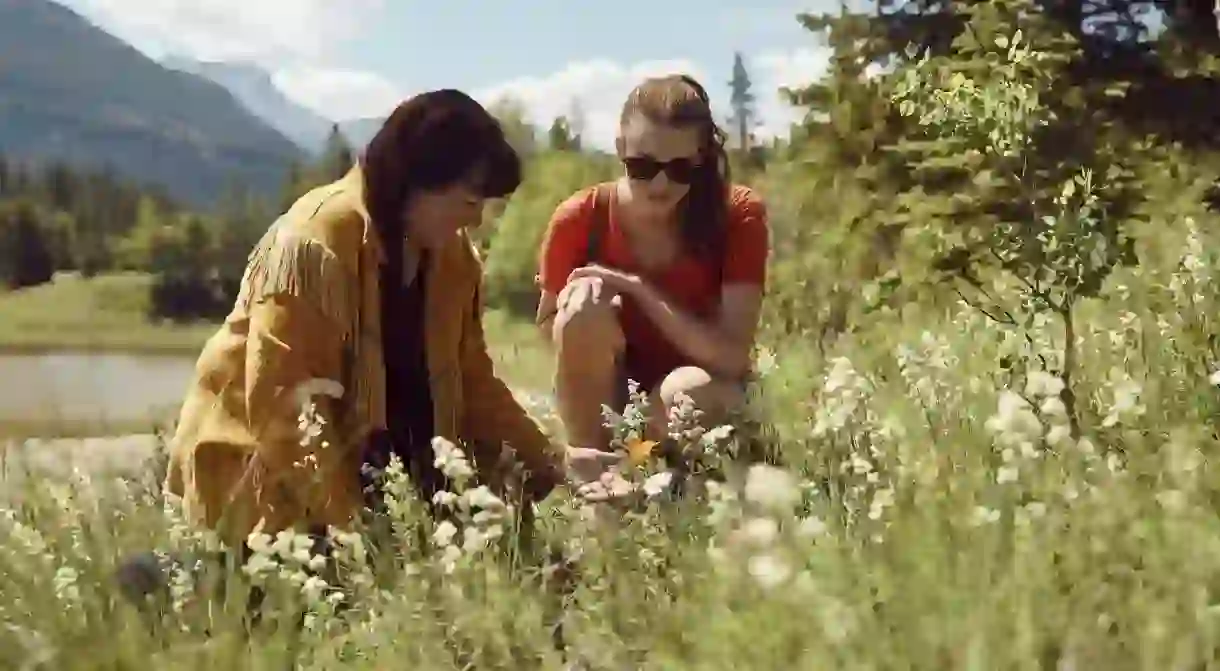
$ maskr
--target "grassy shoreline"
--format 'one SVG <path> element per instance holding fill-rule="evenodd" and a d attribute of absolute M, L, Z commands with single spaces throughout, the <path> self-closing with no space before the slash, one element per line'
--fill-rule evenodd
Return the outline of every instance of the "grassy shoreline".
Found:
<path fill-rule="evenodd" d="M 146 355 L 194 356 L 217 327 L 216 323 L 175 324 L 150 322 L 148 318 L 151 277 L 138 273 L 122 273 L 85 278 L 70 275 L 58 277 L 51 283 L 16 291 L 0 292 L 0 354 L 29 355 L 68 352 L 101 352 Z"/>
<path fill-rule="evenodd" d="M 36 356 L 61 354 L 119 355 L 194 359 L 220 323 L 199 323 L 186 325 L 150 323 L 146 317 L 150 278 L 135 273 L 91 278 L 63 277 L 50 284 L 19 291 L 0 292 L 0 356 Z M 497 310 L 489 310 L 484 317 L 484 328 L 498 372 L 516 389 L 535 391 L 549 386 L 552 364 L 546 346 L 531 323 Z M 0 442 L 10 438 L 111 436 L 152 432 L 165 418 L 124 421 L 103 420 L 86 417 L 30 417 L 6 418 L 0 411 Z"/>

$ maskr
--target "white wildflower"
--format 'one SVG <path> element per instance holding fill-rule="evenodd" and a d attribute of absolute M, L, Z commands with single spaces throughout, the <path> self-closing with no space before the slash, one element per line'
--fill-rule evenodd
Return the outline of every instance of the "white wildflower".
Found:
<path fill-rule="evenodd" d="M 1140 402 L 1140 398 L 1143 391 L 1142 385 L 1120 369 L 1116 369 L 1111 372 L 1109 385 L 1113 396 L 1109 411 L 1102 424 L 1107 428 L 1116 426 L 1122 422 L 1143 415 L 1146 409 Z"/>
<path fill-rule="evenodd" d="M 1020 445 L 1041 437 L 1043 429 L 1041 422 L 1027 401 L 1019 395 L 1009 390 L 1004 390 L 999 397 L 997 414 L 987 420 L 986 428 L 996 435 L 996 441 L 1003 445 Z"/>
<path fill-rule="evenodd" d="M 1057 396 L 1064 390 L 1065 384 L 1062 378 L 1043 371 L 1032 371 L 1027 377 L 1025 395 L 1036 398 L 1045 398 Z"/>
<path fill-rule="evenodd" d="M 877 490 L 873 495 L 868 516 L 872 521 L 880 520 L 886 509 L 894 504 L 895 496 L 893 489 L 887 487 Z"/>
<path fill-rule="evenodd" d="M 466 509 L 503 509 L 505 506 L 504 502 L 497 496 L 485 484 L 480 486 L 467 490 L 461 495 L 460 500 L 462 506 Z"/>
<path fill-rule="evenodd" d="M 972 521 L 975 526 L 982 526 L 995 523 L 1000 519 L 1000 511 L 983 506 L 976 506 L 974 510 Z"/>
<path fill-rule="evenodd" d="M 446 520 L 439 523 L 435 529 L 432 537 L 433 541 L 437 546 L 446 547 L 451 545 L 456 537 L 458 532 L 457 526 Z"/>
<path fill-rule="evenodd" d="M 645 479 L 642 488 L 646 495 L 651 498 L 658 496 L 667 491 L 671 486 L 673 479 L 673 472 L 669 470 L 665 470 L 652 475 Z"/>
<path fill-rule="evenodd" d="M 445 475 L 454 480 L 463 481 L 473 476 L 474 472 L 463 450 L 447 439 L 437 436 L 432 441 L 432 448 L 435 456 L 434 464 Z"/>
<path fill-rule="evenodd" d="M 763 589 L 773 589 L 784 583 L 792 574 L 791 569 L 785 561 L 776 555 L 768 553 L 751 557 L 748 562 L 748 572 Z"/>
<path fill-rule="evenodd" d="M 443 571 L 447 574 L 453 573 L 462 557 L 462 550 L 455 545 L 446 545 L 442 553 L 440 561 Z"/>
<path fill-rule="evenodd" d="M 774 543 L 779 537 L 779 525 L 775 520 L 769 517 L 754 517 L 747 521 L 740 531 L 740 538 L 745 542 L 760 547 L 767 547 Z"/>
<path fill-rule="evenodd" d="M 1001 467 L 997 470 L 996 477 L 997 484 L 1008 484 L 1016 482 L 1019 480 L 1019 468 L 1013 465 L 1006 465 Z"/>
<path fill-rule="evenodd" d="M 797 530 L 798 536 L 808 539 L 814 539 L 825 535 L 828 530 L 826 523 L 817 516 L 810 516 L 800 520 Z"/>
<path fill-rule="evenodd" d="M 872 388 L 868 379 L 856 372 L 850 360 L 844 357 L 837 357 L 831 361 L 832 366 L 825 379 L 823 386 L 824 402 L 816 411 L 816 418 L 812 433 L 816 438 L 844 428 L 848 422 L 857 412 Z"/>
<path fill-rule="evenodd" d="M 310 602 L 315 603 L 323 601 L 329 586 L 327 582 L 321 578 L 316 576 L 311 576 L 306 578 L 301 588 L 302 595 Z"/>
<path fill-rule="evenodd" d="M 78 582 L 79 576 L 79 572 L 73 568 L 68 566 L 62 566 L 57 569 L 53 580 L 54 590 L 58 599 L 62 602 L 69 605 L 74 605 L 79 603 L 81 597 Z"/>
<path fill-rule="evenodd" d="M 748 470 L 744 494 L 748 501 L 763 508 L 780 512 L 790 512 L 792 508 L 800 502 L 800 492 L 795 478 L 789 472 L 763 464 L 755 464 Z"/>
<path fill-rule="evenodd" d="M 713 447 L 727 440 L 732 434 L 735 427 L 729 424 L 725 424 L 714 428 L 706 432 L 701 439 L 706 447 Z"/>

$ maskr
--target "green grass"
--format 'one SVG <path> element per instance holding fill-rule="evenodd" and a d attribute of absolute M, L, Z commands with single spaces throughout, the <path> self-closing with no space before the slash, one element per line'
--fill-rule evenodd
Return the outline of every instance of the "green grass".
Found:
<path fill-rule="evenodd" d="M 1118 671 L 1216 668 L 1220 653 L 1220 463 L 1214 457 L 1220 394 L 1210 379 L 1217 365 L 1211 342 L 1220 308 L 1215 237 L 1206 238 L 1203 264 L 1182 264 L 1187 251 L 1158 231 L 1154 239 L 1169 262 L 1116 271 L 1103 295 L 1080 308 L 1069 345 L 1057 317 L 1022 314 L 1017 288 L 997 286 L 991 295 L 1013 309 L 1016 325 L 1000 325 L 963 304 L 947 309 L 919 303 L 876 312 L 823 353 L 800 338 L 776 343 L 760 401 L 782 436 L 785 470 L 726 465 L 727 483 L 674 501 L 663 496 L 593 524 L 588 507 L 559 490 L 541 506 L 533 546 L 479 545 L 428 518 L 403 481 L 393 483 L 401 503 L 392 515 L 400 543 L 378 573 L 353 564 L 331 583 L 350 589 L 355 606 L 336 614 L 290 557 L 264 576 L 280 598 L 267 607 L 271 622 L 288 622 L 303 608 L 310 628 L 298 639 L 268 625 L 245 637 L 235 614 L 181 587 L 171 591 L 168 614 L 153 625 L 120 599 L 112 577 L 117 562 L 131 552 L 153 549 L 191 550 L 203 542 L 147 485 L 105 493 L 40 479 L 0 521 L 0 646 L 17 667 L 69 670 L 107 668 L 285 668 L 290 645 L 301 669 L 565 669 L 552 629 L 562 618 L 567 657 L 584 659 L 590 669 L 1113 669 Z M 529 326 L 493 312 L 486 320 L 497 364 L 507 379 L 544 385 L 551 373 L 545 348 Z M 495 504 L 456 511 L 464 527 L 509 534 Z M 1062 358 L 1072 347 L 1071 395 L 1059 394 L 1042 366 Z M 564 599 L 555 584 L 560 549 L 580 559 Z M 1080 433 L 1072 436 L 1063 399 L 1070 398 Z M 655 464 L 627 475 L 639 483 L 660 471 Z M 681 417 L 673 432 L 695 440 Z M 732 439 L 709 450 L 723 457 Z"/>
<path fill-rule="evenodd" d="M 302 669 L 563 669 L 550 630 L 562 613 L 568 653 L 599 669 L 1139 669 L 1212 668 L 1220 650 L 1220 532 L 1213 503 L 1220 495 L 1211 429 L 1218 402 L 1187 336 L 1206 323 L 1220 299 L 1214 291 L 1205 310 L 1172 310 L 1152 299 L 1108 299 L 1098 309 L 1081 329 L 1073 384 L 1082 434 L 1077 440 L 1057 430 L 1065 421 L 1044 384 L 1007 383 L 998 362 L 1013 333 L 966 309 L 944 314 L 914 306 L 836 344 L 823 359 L 798 340 L 785 343 L 763 383 L 767 408 L 784 431 L 788 471 L 748 470 L 730 465 L 728 488 L 674 501 L 658 498 L 608 526 L 591 526 L 582 506 L 560 491 L 544 504 L 534 547 L 581 548 L 579 569 L 566 601 L 539 580 L 558 568 L 538 553 L 512 554 L 507 546 L 452 551 L 409 493 L 394 516 L 404 543 L 380 574 L 351 565 L 343 580 L 356 599 L 352 611 L 337 615 L 319 596 L 301 590 L 297 567 L 270 571 L 266 578 L 287 602 L 308 610 L 311 629 L 293 644 Z M 138 488 L 116 496 L 72 495 L 42 481 L 15 518 L 0 519 L 8 540 L 0 556 L 0 647 L 45 656 L 48 669 L 126 668 L 139 664 L 174 670 L 209 667 L 283 668 L 288 635 L 267 628 L 242 636 L 235 615 L 176 592 L 162 628 L 153 630 L 116 596 L 110 573 L 123 553 L 144 548 L 194 548 L 195 538 L 162 510 L 154 492 Z M 1144 348 L 1133 328 L 1156 328 L 1158 318 L 1170 319 L 1162 347 Z M 1054 323 L 1028 331 L 1042 354 L 1054 354 Z M 456 514 L 466 525 L 485 531 L 502 523 L 472 510 Z M 1004 399 L 1008 388 L 1030 395 L 1041 414 Z M 542 351 L 519 345 L 521 364 Z M 1114 378 L 1116 367 L 1138 383 L 1137 389 Z M 294 611 L 285 605 L 269 608 L 287 619 Z"/>
<path fill-rule="evenodd" d="M 108 351 L 152 355 L 194 356 L 220 324 L 214 323 L 181 324 L 152 322 L 147 318 L 151 278 L 145 274 L 131 273 L 84 278 L 64 276 L 49 284 L 16 291 L 0 291 L 0 353 L 33 353 L 57 351 Z M 508 376 L 524 380 L 535 378 L 537 371 L 548 366 L 545 348 L 531 324 L 490 309 L 485 317 L 485 331 L 494 357 Z"/>
<path fill-rule="evenodd" d="M 86 278 L 63 276 L 52 283 L 21 290 L 0 292 L 0 353 L 32 353 L 52 351 L 112 351 L 153 355 L 193 355 L 216 328 L 213 324 L 180 325 L 150 322 L 147 316 L 151 279 L 148 275 L 132 273 L 108 275 Z"/>

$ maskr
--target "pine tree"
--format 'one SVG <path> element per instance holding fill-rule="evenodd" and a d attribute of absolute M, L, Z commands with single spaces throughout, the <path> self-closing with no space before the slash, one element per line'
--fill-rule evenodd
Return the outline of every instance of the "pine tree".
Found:
<path fill-rule="evenodd" d="M 13 183 L 10 165 L 7 158 L 2 154 L 0 154 L 0 198 L 11 195 L 9 191 L 13 188 Z"/>
<path fill-rule="evenodd" d="M 518 153 L 524 157 L 532 156 L 537 150 L 538 141 L 537 130 L 530 121 L 525 106 L 518 100 L 506 96 L 498 100 L 489 106 L 489 110 L 499 122 L 508 141 Z"/>
<path fill-rule="evenodd" d="M 565 116 L 569 132 L 571 145 L 571 150 L 578 152 L 583 149 L 583 137 L 586 131 L 587 123 L 587 115 L 583 106 L 579 99 L 573 98 L 569 107 L 569 111 Z"/>
<path fill-rule="evenodd" d="M 743 153 L 749 151 L 752 144 L 753 132 L 758 123 L 755 107 L 755 97 L 751 89 L 752 83 L 740 52 L 735 51 L 732 76 L 728 84 L 730 89 L 731 122 L 735 129 L 738 139 L 738 147 Z"/>
<path fill-rule="evenodd" d="M 11 203 L 0 212 L 0 279 L 14 289 L 35 286 L 50 281 L 54 274 L 54 260 L 50 242 L 43 227 L 39 210 L 31 200 L 21 199 Z"/>
<path fill-rule="evenodd" d="M 337 180 L 345 175 L 354 166 L 354 153 L 347 139 L 341 131 L 338 124 L 333 124 L 325 145 L 319 167 L 319 179 L 324 183 Z"/>
<path fill-rule="evenodd" d="M 547 133 L 549 148 L 554 151 L 572 151 L 576 149 L 576 142 L 568 119 L 564 116 L 560 116 L 553 121 Z"/>
<path fill-rule="evenodd" d="M 294 159 L 287 167 L 284 183 L 281 188 L 278 200 L 278 208 L 281 212 L 289 209 L 296 200 L 305 193 L 307 178 L 305 168 L 300 161 Z"/>

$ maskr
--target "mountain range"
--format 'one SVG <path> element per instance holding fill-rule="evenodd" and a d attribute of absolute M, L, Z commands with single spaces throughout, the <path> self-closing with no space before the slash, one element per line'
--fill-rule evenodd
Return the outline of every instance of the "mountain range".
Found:
<path fill-rule="evenodd" d="M 97 26 L 73 10 L 50 0 L 0 0 L 0 156 L 37 164 L 56 160 L 80 167 L 106 168 L 137 183 L 158 184 L 182 202 L 211 207 L 234 185 L 267 195 L 278 193 L 291 164 L 305 160 L 319 152 L 334 124 L 283 96 L 267 73 L 247 64 L 198 63 L 174 57 L 161 64 Z M 379 119 L 347 121 L 339 127 L 355 147 L 362 148 L 381 124 Z"/>
<path fill-rule="evenodd" d="M 293 101 L 277 87 L 271 74 L 258 65 L 240 62 L 198 61 L 171 55 L 160 61 L 166 67 L 205 78 L 227 89 L 248 111 L 292 140 L 305 152 L 315 155 L 321 153 L 336 123 Z M 336 124 L 348 143 L 357 148 L 364 147 L 381 126 L 383 119 L 369 118 L 340 121 Z"/>

